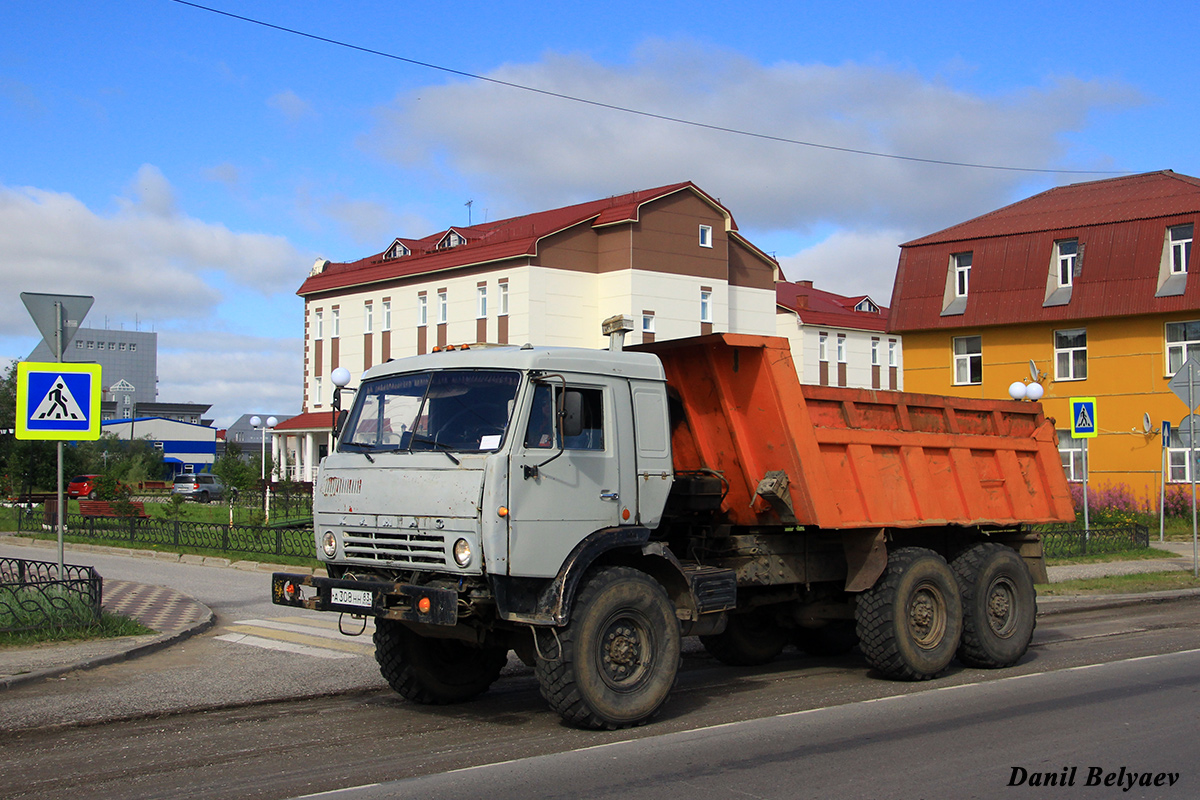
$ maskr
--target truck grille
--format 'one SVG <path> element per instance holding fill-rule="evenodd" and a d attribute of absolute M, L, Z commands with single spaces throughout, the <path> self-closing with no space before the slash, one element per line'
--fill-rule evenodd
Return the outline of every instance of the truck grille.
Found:
<path fill-rule="evenodd" d="M 346 531 L 342 546 L 348 560 L 372 563 L 385 562 L 395 562 L 414 565 L 446 565 L 445 537 L 440 533 L 418 531 L 376 530 Z"/>

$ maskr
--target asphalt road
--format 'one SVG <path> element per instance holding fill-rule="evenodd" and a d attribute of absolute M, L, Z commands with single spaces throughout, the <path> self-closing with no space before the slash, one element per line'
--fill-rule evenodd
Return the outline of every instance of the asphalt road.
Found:
<path fill-rule="evenodd" d="M 678 689 L 658 721 L 636 730 L 597 734 L 567 728 L 547 709 L 528 670 L 514 669 L 477 702 L 437 709 L 408 704 L 375 683 L 320 697 L 153 715 L 132 711 L 128 721 L 0 733 L 0 797 L 57 798 L 81 794 L 109 798 L 280 798 L 412 778 L 446 783 L 388 785 L 378 796 L 401 797 L 591 797 L 619 788 L 629 795 L 886 798 L 1045 797 L 1194 797 L 1199 776 L 1189 768 L 1197 720 L 1196 654 L 1155 657 L 1195 650 L 1200 629 L 1200 599 L 1060 615 L 1041 619 L 1029 657 L 1009 671 L 954 670 L 937 681 L 917 684 L 880 681 L 856 655 L 821 662 L 790 651 L 768 668 L 726 668 L 693 648 L 685 657 Z M 186 679 L 170 684 L 169 692 L 186 692 L 193 678 L 212 693 L 212 681 L 224 679 L 231 699 L 258 693 L 235 682 L 289 684 L 310 673 L 332 686 L 346 669 L 374 669 L 367 656 L 332 660 L 268 650 L 244 658 L 261 665 L 248 672 L 239 655 L 259 649 L 217 638 L 221 626 L 198 641 L 130 663 L 79 674 L 69 680 L 16 689 L 0 698 L 5 718 L 14 699 L 51 709 L 62 703 L 144 695 L 173 671 Z M 1099 793 L 1082 785 L 1089 767 L 1182 773 L 1175 786 Z M 1014 765 L 1042 772 L 1080 766 L 1079 788 L 1052 790 L 1006 787 Z M 479 789 L 475 772 L 430 776 L 507 761 L 512 765 L 478 770 L 488 789 Z M 188 709 L 192 698 L 175 696 L 176 707 Z"/>

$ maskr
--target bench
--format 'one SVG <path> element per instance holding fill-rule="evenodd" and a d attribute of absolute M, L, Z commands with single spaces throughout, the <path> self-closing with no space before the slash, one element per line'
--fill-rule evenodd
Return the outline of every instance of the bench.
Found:
<path fill-rule="evenodd" d="M 105 517 L 127 517 L 150 518 L 144 508 L 144 503 L 140 501 L 131 502 L 132 513 L 119 513 L 109 501 L 79 500 L 80 513 L 84 516 Z"/>

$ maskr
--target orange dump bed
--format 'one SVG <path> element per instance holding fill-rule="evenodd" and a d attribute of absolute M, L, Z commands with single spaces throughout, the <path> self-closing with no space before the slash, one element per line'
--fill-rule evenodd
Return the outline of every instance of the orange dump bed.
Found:
<path fill-rule="evenodd" d="M 718 334 L 639 346 L 661 358 L 670 387 L 683 407 L 672 433 L 676 471 L 717 471 L 728 485 L 721 509 L 729 523 L 740 525 L 794 523 L 832 529 L 929 526 L 943 524 L 1001 526 L 1074 520 L 1074 513 L 1057 449 L 1056 432 L 1037 403 L 965 399 L 908 393 L 801 385 L 785 338 Z"/>

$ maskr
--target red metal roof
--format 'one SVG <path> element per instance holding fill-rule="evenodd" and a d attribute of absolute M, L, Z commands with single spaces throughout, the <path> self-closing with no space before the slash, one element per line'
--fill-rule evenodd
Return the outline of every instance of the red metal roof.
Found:
<path fill-rule="evenodd" d="M 1164 171 L 1058 187 L 944 230 L 903 244 L 891 302 L 890 329 L 896 331 L 967 328 L 1038 321 L 1066 321 L 1200 309 L 1200 279 L 1189 280 L 1183 294 L 1157 298 L 1166 227 L 1190 222 L 1200 225 L 1200 179 Z M 1067 303 L 1046 306 L 1051 265 L 1057 240 L 1077 238 L 1081 252 Z M 959 314 L 942 315 L 952 254 L 972 252 L 969 292 L 965 309 Z M 1197 272 L 1195 255 L 1188 272 Z"/>
<path fill-rule="evenodd" d="M 907 247 L 929 244 L 1089 226 L 1160 217 L 1189 212 L 1200 212 L 1200 179 L 1165 170 L 1161 171 L 1057 187 L 976 218 L 901 245 Z"/>
<path fill-rule="evenodd" d="M 732 232 L 737 230 L 731 215 L 721 204 L 690 182 L 685 182 L 473 226 L 449 228 L 419 239 L 399 238 L 412 254 L 392 259 L 383 259 L 386 251 L 352 262 L 328 264 L 323 271 L 308 278 L 296 293 L 301 296 L 392 279 L 515 258 L 536 256 L 539 239 L 589 221 L 595 227 L 636 221 L 642 205 L 680 191 L 693 191 L 727 215 Z M 452 229 L 467 240 L 465 244 L 439 250 L 435 247 Z"/>
<path fill-rule="evenodd" d="M 878 312 L 855 311 L 855 307 L 864 299 L 874 300 L 865 295 L 847 297 L 812 288 L 812 281 L 789 282 L 780 280 L 776 285 L 777 305 L 796 312 L 805 324 L 864 330 L 884 331 L 887 327 L 889 309 L 877 304 Z"/>
<path fill-rule="evenodd" d="M 334 420 L 333 411 L 325 411 L 321 412 L 307 412 L 280 422 L 275 426 L 274 431 L 298 431 L 321 430 L 332 430 Z"/>

